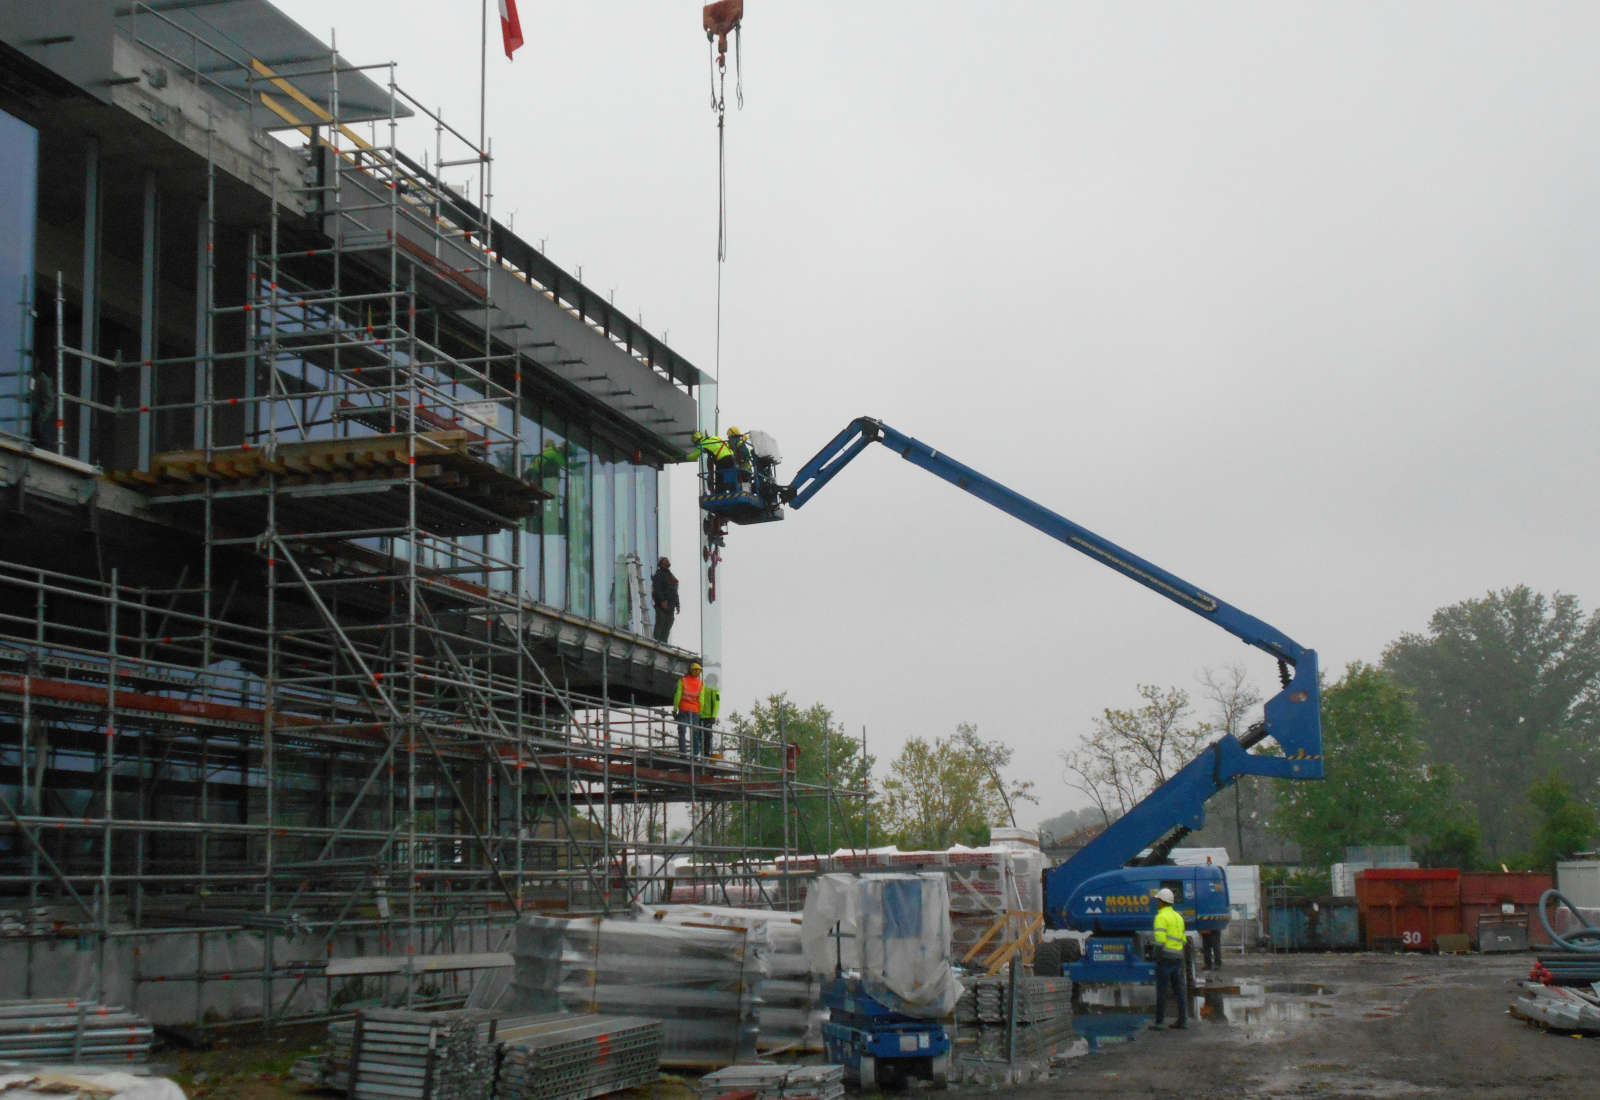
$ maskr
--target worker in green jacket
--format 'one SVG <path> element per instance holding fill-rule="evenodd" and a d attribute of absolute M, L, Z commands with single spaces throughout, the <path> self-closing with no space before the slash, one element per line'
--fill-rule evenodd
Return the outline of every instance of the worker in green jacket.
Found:
<path fill-rule="evenodd" d="M 709 755 L 715 758 L 721 758 L 714 750 L 714 730 L 720 711 L 720 695 L 718 674 L 713 672 L 706 675 L 701 697 L 700 724 L 696 747 L 697 754 Z"/>
<path fill-rule="evenodd" d="M 1169 988 L 1175 997 L 1177 1018 L 1171 1029 L 1184 1029 L 1187 1025 L 1187 992 L 1184 978 L 1186 937 L 1183 917 L 1174 906 L 1174 894 L 1169 888 L 1163 887 L 1153 893 L 1158 905 L 1154 920 L 1153 932 L 1157 954 L 1156 963 L 1156 1003 L 1153 1027 L 1160 1028 L 1164 1019 L 1166 998 Z"/>
<path fill-rule="evenodd" d="M 724 439 L 696 429 L 692 435 L 693 447 L 685 458 L 694 459 L 704 455 L 714 470 L 714 488 L 735 491 L 738 485 L 735 455 L 733 450 Z"/>

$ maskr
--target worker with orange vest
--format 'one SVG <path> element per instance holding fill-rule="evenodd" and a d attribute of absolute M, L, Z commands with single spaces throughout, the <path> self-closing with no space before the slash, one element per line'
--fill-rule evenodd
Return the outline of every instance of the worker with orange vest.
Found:
<path fill-rule="evenodd" d="M 694 735 L 694 748 L 697 754 L 702 751 L 702 736 L 709 740 L 709 731 L 705 730 L 701 720 L 702 702 L 705 686 L 701 676 L 702 666 L 698 661 L 690 665 L 687 673 L 678 681 L 674 695 L 679 748 L 680 753 L 688 753 L 688 731 L 692 730 Z"/>

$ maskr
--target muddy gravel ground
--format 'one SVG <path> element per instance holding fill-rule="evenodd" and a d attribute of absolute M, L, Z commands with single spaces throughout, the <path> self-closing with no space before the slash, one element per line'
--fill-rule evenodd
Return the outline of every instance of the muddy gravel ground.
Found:
<path fill-rule="evenodd" d="M 1210 1097 L 1398 1097 L 1425 1096 L 1533 1098 L 1600 1097 L 1600 1037 L 1585 1038 L 1547 1032 L 1507 1014 L 1531 963 L 1530 956 L 1343 954 L 1230 956 L 1186 1030 L 1150 1030 L 1145 990 L 1135 994 L 1136 1006 L 1087 1006 L 1081 1029 L 1095 1038 L 1077 1040 L 1046 1081 L 1015 1085 L 962 1085 L 944 1094 L 951 1097 L 1010 1095 L 1025 1098 L 1076 1096 L 1170 1096 L 1193 1100 Z"/>
<path fill-rule="evenodd" d="M 1531 963 L 1531 955 L 1229 955 L 1223 970 L 1194 1001 L 1198 1013 L 1186 1031 L 1149 1030 L 1153 1001 L 1149 988 L 1128 989 L 1115 996 L 1094 996 L 1073 1022 L 1077 1032 L 1044 1079 L 1021 1084 L 963 1082 L 941 1093 L 913 1084 L 905 1100 L 1013 1096 L 1029 1100 L 1082 1096 L 1208 1098 L 1444 1096 L 1600 1100 L 1600 1039 L 1548 1033 L 1507 1014 Z M 319 1028 L 182 1056 L 178 1077 L 196 1100 L 263 1100 L 340 1096 L 287 1080 L 288 1064 L 323 1040 Z M 664 1076 L 658 1084 L 616 1095 L 631 1100 L 696 1100 L 694 1080 Z"/>

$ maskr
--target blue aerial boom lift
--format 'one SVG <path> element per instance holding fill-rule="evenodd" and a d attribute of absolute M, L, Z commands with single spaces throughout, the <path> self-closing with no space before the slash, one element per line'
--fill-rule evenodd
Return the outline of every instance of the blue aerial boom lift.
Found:
<path fill-rule="evenodd" d="M 798 510 L 868 446 L 879 442 L 901 457 L 1204 618 L 1276 659 L 1282 687 L 1264 706 L 1264 716 L 1241 735 L 1225 734 L 1064 863 L 1043 873 L 1045 927 L 1088 934 L 1086 938 L 1048 939 L 1035 955 L 1035 972 L 1068 973 L 1077 982 L 1153 981 L 1153 891 L 1163 885 L 1173 890 L 1188 930 L 1221 931 L 1230 914 L 1224 870 L 1216 866 L 1178 867 L 1166 863 L 1171 850 L 1186 834 L 1204 824 L 1204 802 L 1245 775 L 1314 780 L 1323 776 L 1317 656 L 1273 627 L 1029 499 L 922 442 L 869 417 L 856 418 L 799 470 L 788 486 L 767 485 L 765 498 L 758 492 L 748 509 L 720 507 L 720 516 L 738 524 L 776 519 L 772 496 Z M 1250 751 L 1269 737 L 1277 747 Z"/>

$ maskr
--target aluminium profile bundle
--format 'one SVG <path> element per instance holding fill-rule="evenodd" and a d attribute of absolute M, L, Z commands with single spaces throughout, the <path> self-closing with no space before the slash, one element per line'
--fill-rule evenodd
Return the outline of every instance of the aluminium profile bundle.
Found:
<path fill-rule="evenodd" d="M 1510 1006 L 1511 1014 L 1538 1024 L 1546 1028 L 1568 1032 L 1600 1033 L 1600 989 L 1592 988 L 1587 992 L 1577 988 L 1555 985 L 1547 985 L 1533 981 L 1524 981 L 1520 984 L 1521 994 Z"/>
<path fill-rule="evenodd" d="M 1005 976 L 989 977 L 963 977 L 964 990 L 955 1010 L 957 1022 L 963 1024 L 1004 1024 L 1009 1018 L 1020 1024 L 1046 1022 L 1071 1014 L 1071 980 L 1064 977 L 1019 975 L 1014 1010 L 1011 1002 L 1009 980 Z"/>
<path fill-rule="evenodd" d="M 367 1009 L 359 1013 L 350 1068 L 350 1095 L 358 1100 L 481 1100 L 492 1093 L 496 1064 L 495 1042 L 496 1014 L 472 1010 L 437 1012 Z"/>
<path fill-rule="evenodd" d="M 495 1092 L 496 1100 L 581 1100 L 655 1082 L 658 1078 L 663 1034 L 661 1021 L 646 1018 L 567 1013 L 556 1013 L 502 1022 Z"/>
<path fill-rule="evenodd" d="M 662 1064 L 715 1069 L 754 1055 L 763 1001 L 762 988 L 768 972 L 768 937 L 765 925 L 741 929 L 663 925 L 658 922 L 593 918 L 568 919 L 526 915 L 517 924 L 514 945 L 515 975 L 507 1008 L 521 1012 L 565 1012 L 647 1016 L 663 1024 Z"/>
<path fill-rule="evenodd" d="M 760 1065 L 736 1064 L 706 1075 L 696 1083 L 700 1100 L 710 1100 L 728 1093 L 747 1095 L 750 1100 L 840 1100 L 845 1095 L 843 1067 L 835 1064 L 815 1065 Z"/>
<path fill-rule="evenodd" d="M 39 1062 L 100 1063 L 146 1063 L 153 1041 L 153 1029 L 141 1014 L 90 1000 L 44 998 L 0 1001 L 0 1060 Z"/>

